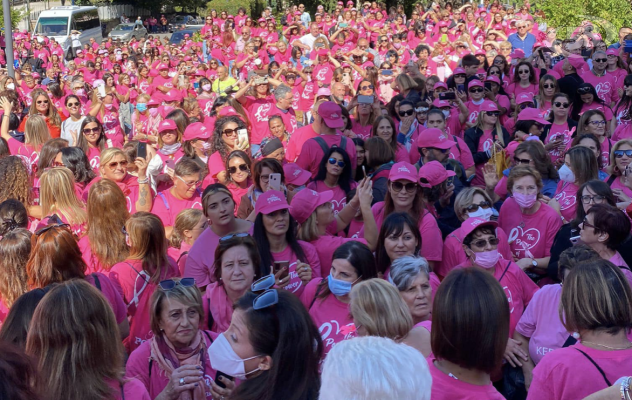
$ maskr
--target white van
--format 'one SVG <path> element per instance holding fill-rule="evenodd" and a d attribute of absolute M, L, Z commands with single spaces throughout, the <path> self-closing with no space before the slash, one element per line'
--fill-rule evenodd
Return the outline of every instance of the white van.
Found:
<path fill-rule="evenodd" d="M 88 43 L 90 38 L 94 38 L 98 44 L 103 40 L 100 20 L 97 8 L 93 6 L 59 6 L 41 12 L 32 35 L 43 35 L 54 39 L 60 43 L 65 51 L 71 46 L 72 41 L 70 37 L 71 30 L 75 30 L 81 32 L 80 39 L 82 45 Z"/>

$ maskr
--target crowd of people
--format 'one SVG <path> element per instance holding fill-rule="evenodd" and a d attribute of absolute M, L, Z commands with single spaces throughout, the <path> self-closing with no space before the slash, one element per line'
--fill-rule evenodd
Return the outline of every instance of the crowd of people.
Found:
<path fill-rule="evenodd" d="M 151 36 L 126 42 L 110 39 L 64 48 L 52 38 L 13 31 L 16 76 L 0 75 L 0 399 L 327 400 L 527 399 L 532 400 L 631 399 L 632 371 L 632 61 L 632 28 L 621 27 L 617 43 L 606 43 L 588 20 L 566 38 L 559 38 L 542 13 L 485 0 L 484 4 L 413 6 L 411 12 L 374 2 L 349 1 L 311 15 L 301 3 L 275 17 L 268 8 L 260 18 L 211 10 L 200 32 L 201 43 L 188 36 L 179 45 Z"/>

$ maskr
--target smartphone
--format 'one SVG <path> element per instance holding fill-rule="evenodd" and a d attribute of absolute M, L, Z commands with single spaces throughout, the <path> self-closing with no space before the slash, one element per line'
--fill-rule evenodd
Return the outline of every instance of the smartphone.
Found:
<path fill-rule="evenodd" d="M 274 261 L 273 270 L 275 275 L 281 270 L 285 267 L 285 271 L 277 278 L 280 280 L 284 279 L 289 276 L 289 261 Z"/>
<path fill-rule="evenodd" d="M 455 93 L 453 92 L 441 92 L 443 93 L 439 93 L 439 99 L 442 100 L 455 100 L 456 98 Z"/>
<path fill-rule="evenodd" d="M 625 40 L 624 43 L 624 52 L 628 53 L 632 53 L 632 40 Z"/>
<path fill-rule="evenodd" d="M 249 142 L 248 133 L 247 129 L 241 129 L 237 131 L 239 144 L 240 143 L 244 143 L 248 144 Z"/>
<path fill-rule="evenodd" d="M 97 88 L 100 98 L 101 96 L 102 98 L 106 96 L 105 85 L 99 85 Z"/>
<path fill-rule="evenodd" d="M 164 173 L 167 173 L 168 169 L 175 170 L 175 161 L 173 160 L 168 160 L 166 161 L 165 162 L 165 166 Z"/>
<path fill-rule="evenodd" d="M 257 46 L 254 47 L 254 52 L 257 53 L 259 49 L 259 47 Z"/>
<path fill-rule="evenodd" d="M 198 89 L 199 87 L 199 82 L 195 82 L 193 83 L 194 89 Z"/>
<path fill-rule="evenodd" d="M 350 75 L 349 73 L 343 73 L 343 77 L 342 81 L 344 85 L 349 86 L 351 82 Z"/>
<path fill-rule="evenodd" d="M 374 97 L 369 95 L 358 95 L 358 103 L 361 104 L 372 104 L 374 101 Z"/>
<path fill-rule="evenodd" d="M 381 73 L 383 75 L 389 75 L 389 76 L 393 75 L 393 72 L 394 71 L 386 69 L 388 70 L 382 70 Z"/>
<path fill-rule="evenodd" d="M 362 170 L 365 178 L 367 175 L 366 170 L 364 165 L 362 165 Z"/>
<path fill-rule="evenodd" d="M 234 381 L 234 377 L 233 377 L 218 370 L 216 373 L 216 376 L 214 381 L 216 385 L 217 385 L 221 388 L 225 389 L 227 387 L 226 386 L 223 382 L 219 380 L 220 377 L 224 377 L 224 378 L 229 380 Z"/>
<path fill-rule="evenodd" d="M 143 142 L 139 142 L 137 148 L 137 158 L 139 158 L 146 159 L 147 155 L 147 143 Z"/>
<path fill-rule="evenodd" d="M 492 89 L 492 83 L 490 82 L 485 82 L 484 85 L 485 89 L 489 90 L 490 92 Z"/>
<path fill-rule="evenodd" d="M 341 28 L 346 28 L 348 27 L 348 23 L 343 23 L 345 22 L 339 24 L 340 29 Z"/>
<path fill-rule="evenodd" d="M 465 90 L 465 86 L 462 84 L 458 84 L 457 86 L 457 90 L 461 92 L 464 92 Z"/>
<path fill-rule="evenodd" d="M 476 176 L 476 174 L 471 175 L 468 179 L 467 177 L 467 183 L 471 183 L 474 179 Z"/>
<path fill-rule="evenodd" d="M 271 173 L 269 177 L 269 184 L 270 188 L 274 190 L 281 191 L 281 174 L 279 173 Z"/>

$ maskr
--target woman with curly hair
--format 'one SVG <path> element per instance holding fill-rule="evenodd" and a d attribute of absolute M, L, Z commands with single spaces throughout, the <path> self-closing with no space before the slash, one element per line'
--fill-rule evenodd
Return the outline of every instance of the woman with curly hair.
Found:
<path fill-rule="evenodd" d="M 10 156 L 0 159 L 0 175 L 4 180 L 0 187 L 0 202 L 10 199 L 15 199 L 22 203 L 27 208 L 29 216 L 39 217 L 41 213 L 40 206 L 33 206 L 33 201 L 32 180 L 27 167 L 23 161 L 18 156 Z"/>
<path fill-rule="evenodd" d="M 19 227 L 14 221 L 11 225 L 13 228 L 3 235 L 0 241 L 0 323 L 4 322 L 10 309 L 17 298 L 28 291 L 27 282 L 26 266 L 31 250 L 31 233 L 26 229 Z"/>
<path fill-rule="evenodd" d="M 26 123 L 31 116 L 38 115 L 44 117 L 51 137 L 56 138 L 60 137 L 61 131 L 61 118 L 58 112 L 48 94 L 44 89 L 38 88 L 31 92 L 31 97 L 33 101 L 28 114 L 24 119 L 20 125 L 19 130 L 24 131 Z"/>
<path fill-rule="evenodd" d="M 246 129 L 246 124 L 238 116 L 232 115 L 218 118 L 215 124 L 215 128 L 211 140 L 211 155 L 208 162 L 209 166 L 209 177 L 224 184 L 227 180 L 227 175 L 225 167 L 228 156 L 233 150 L 244 150 L 248 147 L 248 143 L 241 143 L 238 138 L 238 131 L 242 129 Z"/>

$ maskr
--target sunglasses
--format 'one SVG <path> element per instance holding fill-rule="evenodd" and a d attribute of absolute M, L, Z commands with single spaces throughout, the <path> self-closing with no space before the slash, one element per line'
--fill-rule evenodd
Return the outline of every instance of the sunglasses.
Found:
<path fill-rule="evenodd" d="M 174 289 L 175 287 L 179 285 L 185 287 L 193 287 L 195 284 L 195 279 L 193 278 L 182 278 L 178 281 L 176 281 L 172 279 L 169 279 L 161 281 L 159 283 L 160 288 L 164 291 L 170 291 Z"/>
<path fill-rule="evenodd" d="M 594 62 L 597 62 L 602 63 L 607 62 L 607 58 L 600 58 L 598 59 L 594 59 Z"/>
<path fill-rule="evenodd" d="M 528 70 L 519 70 L 518 73 L 521 74 L 528 74 L 531 72 Z"/>
<path fill-rule="evenodd" d="M 591 202 L 594 204 L 601 204 L 606 199 L 605 196 L 599 195 L 592 196 L 586 195 L 580 197 L 583 204 L 590 204 Z"/>
<path fill-rule="evenodd" d="M 35 232 L 35 235 L 38 236 L 54 228 L 58 228 L 59 227 L 68 229 L 69 227 L 70 229 L 70 225 L 68 224 L 60 223 L 62 224 L 55 224 L 49 225 Z"/>
<path fill-rule="evenodd" d="M 226 129 L 222 131 L 223 135 L 228 136 L 236 136 L 237 134 L 238 128 L 234 129 Z"/>
<path fill-rule="evenodd" d="M 404 184 L 400 182 L 391 182 L 391 188 L 396 192 L 401 192 L 404 188 L 406 192 L 411 193 L 417 190 L 417 183 L 410 183 Z"/>
<path fill-rule="evenodd" d="M 399 111 L 399 116 L 401 117 L 412 116 L 414 114 L 414 110 L 412 109 L 404 111 Z"/>
<path fill-rule="evenodd" d="M 488 201 L 484 201 L 476 205 L 475 203 L 474 203 L 466 207 L 465 210 L 468 212 L 475 212 L 480 208 L 484 209 L 488 209 L 492 206 L 491 205 Z"/>
<path fill-rule="evenodd" d="M 361 86 L 360 89 L 363 90 L 370 90 L 368 89 L 373 90 L 374 88 L 374 86 L 372 85 L 369 85 L 365 86 Z"/>
<path fill-rule="evenodd" d="M 275 285 L 275 278 L 273 274 L 269 274 L 259 279 L 251 284 L 251 291 L 254 293 L 260 293 L 265 291 L 271 288 Z"/>
<path fill-rule="evenodd" d="M 500 113 L 499 111 L 487 111 L 486 114 L 488 116 L 493 117 L 497 117 L 501 114 Z"/>
<path fill-rule="evenodd" d="M 454 75 L 454 78 L 466 78 L 466 75 L 464 74 L 458 74 Z"/>
<path fill-rule="evenodd" d="M 48 100 L 40 100 L 42 101 L 38 101 L 35 103 L 40 104 L 47 104 L 49 103 Z"/>
<path fill-rule="evenodd" d="M 519 109 L 522 110 L 524 110 L 526 108 L 533 108 L 533 103 L 529 102 L 525 103 L 523 103 L 519 105 Z"/>
<path fill-rule="evenodd" d="M 241 164 L 237 166 L 230 166 L 228 170 L 230 174 L 234 174 L 236 173 L 238 169 L 243 172 L 249 171 L 249 166 L 248 168 L 247 164 Z"/>
<path fill-rule="evenodd" d="M 79 107 L 80 105 L 80 103 L 69 103 L 68 102 L 67 107 Z"/>
<path fill-rule="evenodd" d="M 233 238 L 242 238 L 250 236 L 248 233 L 238 233 L 234 234 L 230 234 L 219 239 L 220 241 L 224 241 L 229 240 Z"/>
<path fill-rule="evenodd" d="M 578 89 L 577 88 L 577 93 L 580 94 L 587 94 L 591 92 L 591 87 L 582 87 Z"/>
<path fill-rule="evenodd" d="M 570 103 L 554 102 L 554 106 L 559 108 L 563 108 L 565 109 L 570 107 Z"/>
<path fill-rule="evenodd" d="M 99 127 L 94 127 L 96 128 L 84 128 L 83 131 L 84 134 L 97 133 L 101 130 L 100 129 Z"/>
<path fill-rule="evenodd" d="M 286 75 L 286 80 L 295 79 L 296 79 L 296 76 L 294 75 Z"/>
<path fill-rule="evenodd" d="M 121 161 L 119 162 L 112 162 L 108 164 L 108 167 L 112 170 L 114 170 L 119 166 L 123 168 L 127 167 L 128 163 L 128 161 Z"/>
<path fill-rule="evenodd" d="M 615 150 L 614 152 L 615 158 L 622 158 L 624 155 L 629 158 L 632 157 L 632 150 Z"/>
<path fill-rule="evenodd" d="M 514 157 L 514 162 L 517 164 L 529 165 L 530 164 L 532 160 L 528 159 L 523 159 L 516 157 Z"/>
<path fill-rule="evenodd" d="M 469 89 L 469 92 L 472 93 L 481 93 L 485 90 L 484 89 L 479 87 L 477 87 Z"/>
<path fill-rule="evenodd" d="M 345 163 L 344 161 L 339 161 L 332 157 L 328 159 L 328 163 L 332 165 L 336 165 L 337 164 L 340 168 L 344 168 L 346 164 Z"/>
<path fill-rule="evenodd" d="M 487 244 L 491 245 L 492 246 L 496 246 L 500 243 L 498 238 L 492 238 L 488 240 L 482 239 L 471 242 L 472 245 L 478 248 L 483 248 L 487 246 Z"/>
<path fill-rule="evenodd" d="M 554 89 L 555 87 L 555 85 L 551 84 L 545 84 L 544 83 L 543 88 L 548 89 Z"/>

